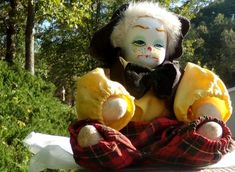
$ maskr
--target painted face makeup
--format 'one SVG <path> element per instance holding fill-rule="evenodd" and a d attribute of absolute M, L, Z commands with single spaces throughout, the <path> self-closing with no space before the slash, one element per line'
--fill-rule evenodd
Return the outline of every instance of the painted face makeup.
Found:
<path fill-rule="evenodd" d="M 139 17 L 133 24 L 129 30 L 126 37 L 125 37 L 123 50 L 124 48 L 124 54 L 127 60 L 128 61 L 142 65 L 152 68 L 160 64 L 164 61 L 166 52 L 167 40 L 167 35 L 163 25 L 159 20 L 154 18 L 148 17 Z"/>

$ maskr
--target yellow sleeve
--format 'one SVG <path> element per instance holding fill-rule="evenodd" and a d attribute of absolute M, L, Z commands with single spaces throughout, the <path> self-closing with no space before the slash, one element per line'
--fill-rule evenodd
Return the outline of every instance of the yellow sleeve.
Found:
<path fill-rule="evenodd" d="M 100 122 L 104 124 L 104 122 L 102 114 L 102 110 L 103 104 L 109 96 L 117 96 L 123 98 L 127 103 L 127 111 L 125 115 L 120 119 L 108 125 L 115 129 L 119 130 L 125 126 L 126 126 L 133 116 L 135 110 L 134 99 L 126 90 L 120 83 L 109 80 L 105 75 L 103 68 L 97 68 L 79 78 L 77 82 L 76 103 L 77 116 L 79 120 L 88 119 L 98 120 Z"/>
<path fill-rule="evenodd" d="M 216 107 L 216 109 L 221 113 L 221 118 L 225 123 L 229 119 L 232 113 L 231 101 L 227 90 L 224 84 L 220 78 L 212 72 L 197 65 L 192 63 L 188 63 L 185 68 L 184 73 L 177 90 L 174 103 L 174 111 L 176 116 L 178 120 L 186 122 L 190 122 L 190 117 L 188 116 L 188 112 L 189 108 L 196 108 L 204 103 L 208 103 Z"/>

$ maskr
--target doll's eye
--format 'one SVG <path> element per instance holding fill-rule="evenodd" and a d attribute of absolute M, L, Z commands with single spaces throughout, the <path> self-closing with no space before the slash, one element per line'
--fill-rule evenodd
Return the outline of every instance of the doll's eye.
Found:
<path fill-rule="evenodd" d="M 132 45 L 133 44 L 140 47 L 143 46 L 147 45 L 146 44 L 144 41 L 140 40 L 137 40 L 133 41 Z"/>
<path fill-rule="evenodd" d="M 158 48 L 162 48 L 164 46 L 160 44 L 155 44 L 154 47 Z"/>

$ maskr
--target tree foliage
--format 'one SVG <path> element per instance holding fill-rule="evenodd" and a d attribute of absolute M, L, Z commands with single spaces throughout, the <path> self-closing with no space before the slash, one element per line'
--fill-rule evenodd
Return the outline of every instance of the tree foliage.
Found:
<path fill-rule="evenodd" d="M 216 1 L 209 6 L 203 9 L 198 15 L 198 17 L 193 20 L 193 39 L 198 40 L 195 42 L 196 46 L 194 46 L 195 54 L 194 62 L 196 61 L 200 61 L 202 65 L 206 65 L 209 69 L 214 69 L 217 74 L 223 79 L 228 87 L 234 86 L 235 82 L 235 55 L 234 57 L 235 51 L 234 37 L 235 25 L 235 21 L 233 17 L 235 13 L 235 5 L 228 0 L 220 2 Z"/>
<path fill-rule="evenodd" d="M 55 87 L 52 83 L 44 82 L 41 78 L 33 76 L 17 65 L 12 65 L 10 66 L 5 62 L 0 61 L 0 133 L 0 152 L 2 156 L 0 158 L 0 171 L 28 171 L 29 162 L 31 155 L 23 145 L 22 140 L 32 131 L 51 134 L 68 136 L 67 128 L 70 122 L 74 120 L 76 116 L 73 109 L 63 104 L 57 99 L 53 97 Z"/>
<path fill-rule="evenodd" d="M 22 28 L 24 24 L 24 20 L 25 20 L 22 14 L 24 13 L 23 7 L 20 0 L 13 0 L 11 1 L 0 1 L 0 59 L 6 59 L 7 61 L 12 62 L 17 58 L 18 54 L 22 52 L 21 39 L 21 28 Z"/>

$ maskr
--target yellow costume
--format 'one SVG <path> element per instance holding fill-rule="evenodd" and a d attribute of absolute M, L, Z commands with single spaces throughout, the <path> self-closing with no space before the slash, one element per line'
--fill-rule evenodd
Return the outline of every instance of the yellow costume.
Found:
<path fill-rule="evenodd" d="M 102 68 L 97 68 L 78 79 L 77 86 L 77 101 L 76 105 L 78 117 L 79 120 L 88 119 L 98 120 L 100 122 L 104 124 L 105 123 L 102 115 L 102 111 L 103 103 L 111 96 L 117 96 L 125 100 L 128 108 L 126 114 L 120 119 L 108 125 L 109 126 L 118 130 L 122 129 L 125 126 L 132 120 L 135 121 L 150 121 L 156 117 L 169 116 L 170 114 L 168 109 L 167 109 L 165 101 L 154 96 L 151 89 L 141 98 L 137 100 L 132 97 L 120 83 L 109 80 Z M 222 121 L 225 121 L 229 119 L 232 111 L 231 103 L 228 92 L 222 81 L 215 74 L 208 70 L 191 63 L 188 63 L 185 69 L 184 73 L 177 90 L 174 102 L 174 111 L 177 118 L 179 121 L 189 122 L 197 118 L 196 116 L 188 116 L 189 109 L 196 111 L 202 104 L 211 104 L 220 112 Z"/>

